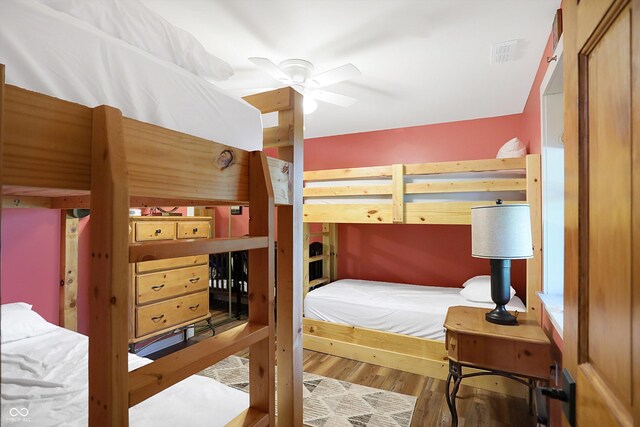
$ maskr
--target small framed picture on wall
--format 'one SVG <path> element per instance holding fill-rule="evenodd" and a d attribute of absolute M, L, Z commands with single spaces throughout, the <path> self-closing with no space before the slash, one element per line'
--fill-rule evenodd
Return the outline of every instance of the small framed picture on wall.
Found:
<path fill-rule="evenodd" d="M 231 205 L 230 210 L 231 215 L 242 215 L 242 206 L 232 206 Z"/>

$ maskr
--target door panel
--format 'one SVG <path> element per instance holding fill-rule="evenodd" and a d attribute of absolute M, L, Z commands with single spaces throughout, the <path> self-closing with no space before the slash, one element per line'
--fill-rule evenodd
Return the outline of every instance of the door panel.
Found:
<path fill-rule="evenodd" d="M 588 56 L 588 72 L 582 76 L 588 80 L 588 155 L 589 163 L 588 186 L 589 190 L 588 219 L 589 262 L 588 281 L 581 282 L 581 288 L 589 286 L 584 294 L 588 296 L 588 336 L 585 362 L 590 362 L 625 405 L 630 405 L 631 389 L 631 250 L 631 201 L 630 64 L 630 10 L 626 9 L 618 18 L 601 39 Z M 612 320 L 617 327 L 611 329 Z"/>
<path fill-rule="evenodd" d="M 633 127 L 639 125 L 640 49 L 640 19 L 633 14 L 640 5 L 640 0 L 563 0 L 565 62 L 565 285 L 565 326 L 563 363 L 577 381 L 576 392 L 577 426 L 591 426 L 640 425 L 640 368 L 640 286 L 638 282 L 640 239 L 640 156 L 638 144 L 640 130 Z"/>

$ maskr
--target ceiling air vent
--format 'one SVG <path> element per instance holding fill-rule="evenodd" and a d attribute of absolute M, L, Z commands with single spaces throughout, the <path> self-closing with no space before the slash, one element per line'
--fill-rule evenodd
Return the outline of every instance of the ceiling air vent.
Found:
<path fill-rule="evenodd" d="M 510 41 L 503 42 L 492 45 L 491 54 L 491 64 L 500 64 L 505 63 L 511 61 L 515 59 L 516 49 L 518 40 L 512 40 Z"/>

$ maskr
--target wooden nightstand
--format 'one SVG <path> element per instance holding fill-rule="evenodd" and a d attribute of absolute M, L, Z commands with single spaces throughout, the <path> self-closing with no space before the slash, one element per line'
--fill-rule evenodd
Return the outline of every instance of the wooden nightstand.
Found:
<path fill-rule="evenodd" d="M 551 360 L 551 344 L 535 317 L 526 313 L 518 313 L 518 325 L 514 326 L 499 325 L 487 322 L 485 318 L 486 308 L 478 308 L 457 306 L 449 308 L 444 325 L 446 332 L 445 345 L 448 352 L 449 364 L 446 399 L 452 415 L 452 426 L 457 426 L 458 422 L 455 399 L 461 380 L 468 377 L 484 375 L 501 375 L 522 383 L 530 389 L 530 402 L 535 379 L 547 383 L 549 379 Z M 476 372 L 466 375 L 461 372 L 463 366 L 481 369 L 487 372 Z M 453 390 L 449 392 L 452 379 L 454 383 Z"/>

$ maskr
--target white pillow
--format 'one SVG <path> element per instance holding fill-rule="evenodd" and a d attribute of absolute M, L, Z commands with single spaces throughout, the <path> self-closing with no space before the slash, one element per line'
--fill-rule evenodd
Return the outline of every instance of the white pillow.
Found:
<path fill-rule="evenodd" d="M 233 70 L 229 64 L 206 51 L 204 47 L 192 34 L 173 25 L 157 13 L 149 9 L 138 0 L 102 0 L 98 1 L 78 0 L 37 0 L 40 2 L 60 12 L 68 14 L 97 28 L 110 36 L 120 39 L 153 55 L 160 59 L 173 63 L 191 72 L 204 78 L 221 81 L 226 80 L 234 74 Z"/>
<path fill-rule="evenodd" d="M 0 306 L 0 341 L 2 344 L 44 334 L 57 329 L 57 327 L 43 319 L 39 314 L 31 310 L 31 305 L 24 303 L 13 303 Z"/>
<path fill-rule="evenodd" d="M 475 276 L 469 279 L 463 283 L 462 287 L 464 288 L 468 286 L 470 284 L 478 282 L 483 283 L 489 283 L 490 285 L 490 276 L 488 275 L 482 275 L 478 276 Z"/>
<path fill-rule="evenodd" d="M 525 144 L 516 137 L 510 140 L 503 145 L 499 150 L 497 154 L 496 158 L 506 158 L 521 157 L 526 156 L 527 150 Z"/>
<path fill-rule="evenodd" d="M 494 303 L 491 297 L 491 286 L 490 281 L 482 280 L 478 280 L 467 284 L 459 293 L 468 300 L 474 302 Z M 515 294 L 515 290 L 510 286 L 510 300 Z"/>

